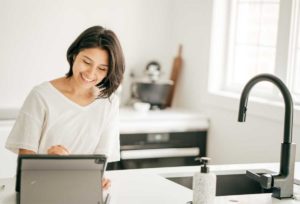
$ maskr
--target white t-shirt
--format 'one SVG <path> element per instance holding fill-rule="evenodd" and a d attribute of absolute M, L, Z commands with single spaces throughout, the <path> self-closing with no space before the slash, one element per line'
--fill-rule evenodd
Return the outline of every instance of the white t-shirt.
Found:
<path fill-rule="evenodd" d="M 66 147 L 71 154 L 105 154 L 110 162 L 120 160 L 119 122 L 119 98 L 114 94 L 109 98 L 98 99 L 86 106 L 82 106 L 70 100 L 58 90 L 49 82 L 45 82 L 35 87 L 34 87 L 26 99 L 20 111 L 16 121 L 6 141 L 6 148 L 16 153 L 20 148 L 34 151 L 40 154 L 46 154 L 48 149 L 54 145 L 62 145 Z"/>

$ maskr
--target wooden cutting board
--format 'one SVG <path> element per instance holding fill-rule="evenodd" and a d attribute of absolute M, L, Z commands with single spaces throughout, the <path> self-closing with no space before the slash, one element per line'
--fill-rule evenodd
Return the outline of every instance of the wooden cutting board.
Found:
<path fill-rule="evenodd" d="M 178 52 L 177 56 L 174 59 L 172 68 L 171 73 L 170 79 L 174 82 L 173 86 L 169 95 L 167 103 L 167 107 L 171 107 L 172 106 L 172 102 L 174 97 L 174 95 L 176 88 L 177 83 L 182 67 L 182 45 L 179 45 Z"/>

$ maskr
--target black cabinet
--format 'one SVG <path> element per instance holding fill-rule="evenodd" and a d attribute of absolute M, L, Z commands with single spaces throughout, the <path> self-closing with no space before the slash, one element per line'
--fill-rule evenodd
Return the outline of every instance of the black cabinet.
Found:
<path fill-rule="evenodd" d="M 109 163 L 107 168 L 108 170 L 123 169 L 152 168 L 157 167 L 166 167 L 185 166 L 198 165 L 199 163 L 193 159 L 200 157 L 206 156 L 207 131 L 200 130 L 198 131 L 176 132 L 164 133 L 152 133 L 120 134 L 121 161 Z"/>

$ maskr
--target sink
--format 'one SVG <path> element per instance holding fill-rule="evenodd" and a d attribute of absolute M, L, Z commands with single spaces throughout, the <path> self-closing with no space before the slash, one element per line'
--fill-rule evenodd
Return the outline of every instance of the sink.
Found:
<path fill-rule="evenodd" d="M 216 196 L 237 195 L 248 194 L 269 193 L 273 192 L 270 190 L 272 189 L 268 190 L 262 188 L 259 183 L 251 179 L 246 176 L 246 171 L 235 171 L 237 172 L 231 171 L 222 171 L 218 172 L 213 172 L 215 173 L 217 177 L 216 190 Z M 193 177 L 192 175 L 188 176 L 186 175 L 184 176 L 175 176 L 167 177 L 165 178 L 169 180 L 186 187 L 190 189 L 192 189 L 193 181 Z M 250 170 L 258 174 L 269 173 L 275 173 L 268 170 Z"/>

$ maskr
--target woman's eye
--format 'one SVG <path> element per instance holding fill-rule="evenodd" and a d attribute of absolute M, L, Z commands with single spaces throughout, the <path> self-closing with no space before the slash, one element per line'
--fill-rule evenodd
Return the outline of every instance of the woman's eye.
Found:
<path fill-rule="evenodd" d="M 104 67 L 98 67 L 98 69 L 102 71 L 106 71 L 106 68 Z"/>
<path fill-rule="evenodd" d="M 91 63 L 87 61 L 83 60 L 84 63 L 88 65 L 92 64 Z"/>

